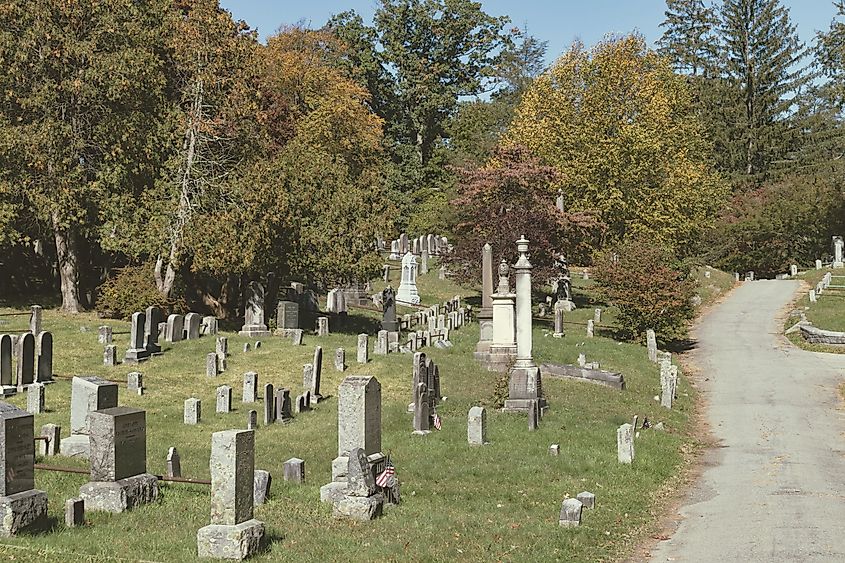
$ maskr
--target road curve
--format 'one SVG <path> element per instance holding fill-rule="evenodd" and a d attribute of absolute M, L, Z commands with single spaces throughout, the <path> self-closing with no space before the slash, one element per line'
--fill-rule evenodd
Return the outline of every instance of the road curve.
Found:
<path fill-rule="evenodd" d="M 691 358 L 700 370 L 701 386 L 707 403 L 705 416 L 720 447 L 708 453 L 703 472 L 680 511 L 681 521 L 676 533 L 651 549 L 651 561 L 724 562 L 845 561 L 845 423 L 837 389 L 845 378 L 845 355 L 811 353 L 794 347 L 779 335 L 782 329 L 778 316 L 800 287 L 796 281 L 757 281 L 742 284 L 722 303 L 705 316 L 694 334 L 699 343 Z"/>

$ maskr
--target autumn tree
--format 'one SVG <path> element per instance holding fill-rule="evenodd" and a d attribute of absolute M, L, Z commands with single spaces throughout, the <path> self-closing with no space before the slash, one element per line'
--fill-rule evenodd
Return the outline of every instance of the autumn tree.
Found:
<path fill-rule="evenodd" d="M 543 283 L 556 275 L 555 260 L 561 252 L 571 260 L 584 258 L 583 252 L 590 246 L 582 243 L 602 230 L 595 218 L 586 213 L 567 213 L 559 211 L 551 194 L 551 186 L 556 182 L 557 174 L 554 168 L 544 165 L 524 147 L 513 146 L 496 148 L 490 162 L 482 166 L 462 169 L 459 173 L 458 198 L 452 202 L 457 214 L 454 231 L 455 249 L 443 258 L 458 280 L 477 284 L 479 256 L 484 243 L 492 245 L 496 264 L 502 257 L 512 262 L 515 256 L 515 241 L 524 233 L 531 241 L 531 260 L 536 278 Z"/>
<path fill-rule="evenodd" d="M 29 229 L 34 238 L 48 232 L 54 243 L 60 281 L 63 311 L 74 312 L 81 310 L 80 276 L 89 269 L 84 257 L 99 245 L 98 218 L 104 200 L 152 177 L 156 158 L 154 113 L 165 87 L 162 58 L 161 23 L 165 18 L 166 1 L 137 2 L 122 0 L 64 2 L 51 0 L 36 3 L 12 0 L 0 4 L 0 85 L 0 146 L 5 158 L 16 163 L 1 181 L 15 190 L 14 201 L 31 219 Z"/>
<path fill-rule="evenodd" d="M 566 210 L 574 212 L 595 211 L 608 229 L 600 245 L 614 243 L 629 235 L 644 235 L 683 253 L 690 253 L 724 199 L 725 187 L 710 165 L 710 147 L 695 113 L 693 101 L 684 79 L 673 73 L 667 61 L 646 47 L 642 37 L 634 35 L 602 42 L 588 52 L 578 42 L 546 72 L 535 80 L 524 95 L 504 142 L 524 145 L 557 171 L 557 180 L 547 187 L 549 198 L 561 189 Z"/>

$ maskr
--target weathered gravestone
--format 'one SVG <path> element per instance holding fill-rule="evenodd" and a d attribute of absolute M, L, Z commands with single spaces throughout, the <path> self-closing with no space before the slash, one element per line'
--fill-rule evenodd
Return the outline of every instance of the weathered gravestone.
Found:
<path fill-rule="evenodd" d="M 595 509 L 595 494 L 587 491 L 582 492 L 577 494 L 576 499 L 582 503 L 584 509 Z"/>
<path fill-rule="evenodd" d="M 277 306 L 277 327 L 282 330 L 288 330 L 300 328 L 299 321 L 299 304 L 294 301 L 280 301 Z"/>
<path fill-rule="evenodd" d="M 358 335 L 357 348 L 357 363 L 362 364 L 367 364 L 369 359 L 368 354 L 368 335 L 364 333 Z"/>
<path fill-rule="evenodd" d="M 248 284 L 244 294 L 244 302 L 245 322 L 239 334 L 251 337 L 269 336 L 270 333 L 265 322 L 265 294 L 264 287 L 259 282 L 253 281 Z"/>
<path fill-rule="evenodd" d="M 167 317 L 165 332 L 165 341 L 171 343 L 183 340 L 184 332 L 184 316 L 176 314 L 172 314 Z"/>
<path fill-rule="evenodd" d="M 232 388 L 227 385 L 223 385 L 216 388 L 216 413 L 227 413 L 231 411 L 232 405 Z"/>
<path fill-rule="evenodd" d="M 130 372 L 127 376 L 127 390 L 137 392 L 139 389 L 143 389 L 143 374 L 139 372 Z"/>
<path fill-rule="evenodd" d="M 300 484 L 305 482 L 305 460 L 293 457 L 284 462 L 283 470 L 284 472 L 283 476 L 285 481 Z"/>
<path fill-rule="evenodd" d="M 89 416 L 90 435 L 90 481 L 80 488 L 80 497 L 84 499 L 87 509 L 117 513 L 157 500 L 158 495 L 158 479 L 146 471 L 146 414 L 144 410 L 131 407 L 113 407 L 92 412 Z"/>
<path fill-rule="evenodd" d="M 571 499 L 566 499 L 562 502 L 559 520 L 559 525 L 562 527 L 576 527 L 580 525 L 583 505 L 580 500 L 569 498 Z"/>
<path fill-rule="evenodd" d="M 263 470 L 254 470 L 253 491 L 253 501 L 256 505 L 265 503 L 269 498 L 272 481 L 272 477 L 269 471 Z"/>
<path fill-rule="evenodd" d="M 254 431 L 244 430 L 230 430 L 213 433 L 210 462 L 211 484 L 211 524 L 197 531 L 198 557 L 204 557 L 243 560 L 253 554 L 259 549 L 264 533 L 264 523 L 253 518 L 254 496 Z"/>
<path fill-rule="evenodd" d="M 219 326 L 218 319 L 214 316 L 203 316 L 200 328 L 200 334 L 210 336 L 218 334 Z"/>
<path fill-rule="evenodd" d="M 258 415 L 256 410 L 249 410 L 247 418 L 247 430 L 255 430 L 258 425 Z"/>
<path fill-rule="evenodd" d="M 201 315 L 194 312 L 188 312 L 184 318 L 184 339 L 189 340 L 198 339 L 200 336 Z"/>
<path fill-rule="evenodd" d="M 54 424 L 46 424 L 41 427 L 40 434 L 41 437 L 47 439 L 38 441 L 39 445 L 39 453 L 44 456 L 52 456 L 59 455 L 60 451 L 61 437 L 61 427 Z"/>
<path fill-rule="evenodd" d="M 320 385 L 321 381 L 323 357 L 321 346 L 316 346 L 314 352 L 312 364 L 313 368 L 311 381 L 304 385 L 304 390 L 310 392 L 310 401 L 312 404 L 316 404 L 322 400 Z"/>
<path fill-rule="evenodd" d="M 419 383 L 415 385 L 414 393 L 413 434 L 418 435 L 425 435 L 430 433 L 431 417 L 429 410 L 430 405 L 427 388 L 425 383 Z"/>
<path fill-rule="evenodd" d="M 98 328 L 98 342 L 101 344 L 112 344 L 112 336 L 113 330 L 111 326 L 103 325 Z"/>
<path fill-rule="evenodd" d="M 42 414 L 45 410 L 45 386 L 41 383 L 32 383 L 27 389 L 27 412 L 31 414 Z"/>
<path fill-rule="evenodd" d="M 216 352 L 206 354 L 206 377 L 215 377 L 219 374 L 218 367 L 218 356 Z"/>
<path fill-rule="evenodd" d="M 396 314 L 396 298 L 395 293 L 392 287 L 389 286 L 382 291 L 382 296 L 383 318 L 381 323 L 382 329 L 390 333 L 399 332 L 399 323 Z"/>
<path fill-rule="evenodd" d="M 257 401 L 258 391 L 258 374 L 255 372 L 246 372 L 243 377 L 243 392 L 242 403 L 253 403 Z"/>
<path fill-rule="evenodd" d="M 72 378 L 71 401 L 71 435 L 61 441 L 61 454 L 68 456 L 76 456 L 87 459 L 89 455 L 89 429 L 88 416 L 94 411 L 117 407 L 118 397 L 118 385 L 95 376 L 76 377 Z"/>
<path fill-rule="evenodd" d="M 628 464 L 632 463 L 635 455 L 634 450 L 634 435 L 632 425 L 627 423 L 620 426 L 617 431 L 617 450 L 619 463 Z"/>
<path fill-rule="evenodd" d="M 345 371 L 346 367 L 345 354 L 345 349 L 343 348 L 336 349 L 334 362 L 335 370 L 341 372 Z M 307 366 L 311 364 L 306 364 Z"/>
<path fill-rule="evenodd" d="M 318 316 L 317 321 L 316 336 L 325 336 L 330 333 L 329 328 L 329 318 L 325 316 Z"/>
<path fill-rule="evenodd" d="M 141 312 L 136 312 L 132 314 L 130 326 L 130 336 L 129 347 L 124 356 L 124 363 L 139 363 L 145 361 L 150 358 L 150 353 L 145 346 L 144 339 L 144 334 L 146 323 L 146 315 Z"/>
<path fill-rule="evenodd" d="M 103 362 L 105 366 L 113 367 L 117 365 L 117 346 L 113 344 L 104 346 Z"/>
<path fill-rule="evenodd" d="M 478 406 L 474 406 L 468 411 L 467 434 L 468 443 L 472 445 L 483 445 L 488 443 L 487 438 L 487 426 L 486 411 L 484 407 Z"/>
<path fill-rule="evenodd" d="M 182 476 L 181 469 L 181 459 L 176 448 L 174 447 L 169 447 L 166 459 L 166 476 L 169 478 L 178 478 Z"/>
<path fill-rule="evenodd" d="M 376 346 L 373 354 L 380 355 L 388 355 L 388 331 L 384 330 L 381 330 L 378 332 Z"/>
<path fill-rule="evenodd" d="M 647 347 L 649 360 L 656 363 L 658 360 L 657 350 L 656 335 L 655 331 L 651 329 L 648 329 L 646 334 L 647 338 Z"/>
<path fill-rule="evenodd" d="M 384 502 L 384 494 L 378 491 L 368 457 L 363 448 L 353 448 L 348 456 L 346 489 L 343 496 L 333 501 L 333 517 L 338 518 L 343 518 L 361 521 L 369 521 L 381 515 L 383 510 Z"/>
<path fill-rule="evenodd" d="M 13 346 L 11 334 L 2 334 L 0 337 L 0 386 L 2 386 L 3 390 L 12 392 L 16 389 L 16 385 L 13 374 L 12 365 Z"/>
<path fill-rule="evenodd" d="M 276 391 L 275 399 L 276 419 L 276 423 L 287 424 L 293 419 L 292 407 L 291 403 L 290 390 L 286 388 L 283 388 Z"/>
<path fill-rule="evenodd" d="M 264 425 L 266 426 L 276 421 L 276 413 L 275 404 L 274 387 L 270 382 L 264 385 L 264 394 L 263 398 L 264 410 Z"/>
<path fill-rule="evenodd" d="M 201 400 L 197 398 L 193 398 L 186 399 L 184 403 L 184 424 L 191 425 L 199 424 L 201 420 Z"/>
<path fill-rule="evenodd" d="M 32 333 L 26 333 L 21 335 L 18 339 L 16 347 L 16 358 L 17 364 L 16 368 L 17 378 L 17 385 L 18 391 L 22 391 L 28 385 L 34 382 L 35 372 L 35 339 Z"/>
<path fill-rule="evenodd" d="M 416 258 L 412 253 L 408 252 L 403 256 L 402 263 L 402 274 L 399 288 L 396 295 L 396 302 L 410 304 L 420 304 L 420 298 L 417 287 L 417 265 Z"/>
<path fill-rule="evenodd" d="M 65 500 L 65 525 L 68 527 L 76 527 L 84 525 L 85 506 L 84 499 L 76 497 Z"/>
<path fill-rule="evenodd" d="M 228 348 L 228 337 L 218 336 L 216 340 L 216 345 L 217 365 L 220 372 L 226 371 L 227 366 Z"/>
<path fill-rule="evenodd" d="M 47 514 L 47 493 L 34 488 L 34 463 L 35 459 L 34 416 L 6 402 L 0 402 L 0 516 L 0 537 L 10 537 L 28 526 L 36 526 L 45 522 Z"/>
<path fill-rule="evenodd" d="M 162 315 L 161 310 L 157 307 L 151 306 L 146 308 L 145 313 L 146 317 L 144 335 L 144 345 L 148 353 L 152 355 L 161 353 L 161 347 L 158 342 L 159 330 L 159 325 L 162 321 Z"/>
<path fill-rule="evenodd" d="M 36 335 L 36 356 L 37 360 L 36 371 L 36 382 L 49 382 L 53 380 L 53 338 L 51 332 L 42 331 Z"/>

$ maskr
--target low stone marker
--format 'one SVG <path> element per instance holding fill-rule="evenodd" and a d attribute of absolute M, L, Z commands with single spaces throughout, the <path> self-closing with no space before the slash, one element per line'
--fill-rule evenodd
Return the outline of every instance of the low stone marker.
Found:
<path fill-rule="evenodd" d="M 131 407 L 114 407 L 91 412 L 88 418 L 90 427 L 90 482 L 81 486 L 79 496 L 85 500 L 86 507 L 90 510 L 118 513 L 157 500 L 159 490 L 157 477 L 146 472 L 146 414 L 144 410 Z"/>
<path fill-rule="evenodd" d="M 487 425 L 486 408 L 479 406 L 475 406 L 470 409 L 468 414 L 467 433 L 468 443 L 472 445 L 483 445 L 488 443 L 487 438 Z"/>
<path fill-rule="evenodd" d="M 576 527 L 580 525 L 583 506 L 579 500 L 570 498 L 563 501 L 561 507 L 559 522 L 560 527 Z"/>
<path fill-rule="evenodd" d="M 257 401 L 258 391 L 258 374 L 255 372 L 246 372 L 243 377 L 243 390 L 242 403 L 253 403 Z"/>
<path fill-rule="evenodd" d="M 602 309 L 600 308 L 595 308 L 594 313 L 594 318 L 593 316 L 594 323 L 598 324 L 601 323 L 602 315 Z"/>
<path fill-rule="evenodd" d="M 87 459 L 89 450 L 89 431 L 88 416 L 94 411 L 116 407 L 118 400 L 118 385 L 95 376 L 88 376 L 80 377 L 76 376 L 72 379 L 71 402 L 71 421 L 70 436 L 61 441 L 61 454 L 68 456 L 76 456 Z"/>
<path fill-rule="evenodd" d="M 303 329 L 290 329 L 290 335 L 291 341 L 293 346 L 298 346 L 302 345 L 303 341 L 303 333 L 304 333 Z"/>
<path fill-rule="evenodd" d="M 249 410 L 247 418 L 247 430 L 256 430 L 258 423 L 258 415 L 256 410 Z"/>
<path fill-rule="evenodd" d="M 49 382 L 53 380 L 53 338 L 51 332 L 42 331 L 36 335 L 35 342 L 35 353 L 36 357 L 35 378 L 35 382 Z"/>
<path fill-rule="evenodd" d="M 227 385 L 223 385 L 216 388 L 216 413 L 227 413 L 231 411 L 232 407 L 232 388 Z"/>
<path fill-rule="evenodd" d="M 576 496 L 576 499 L 582 503 L 584 509 L 595 509 L 595 495 L 592 493 L 587 491 L 583 491 Z"/>
<path fill-rule="evenodd" d="M 593 319 L 589 319 L 587 320 L 586 331 L 586 335 L 589 339 L 590 338 L 594 337 L 594 323 Z"/>
<path fill-rule="evenodd" d="M 216 343 L 217 365 L 220 372 L 225 372 L 227 368 L 228 346 L 228 338 L 223 336 L 217 336 Z"/>
<path fill-rule="evenodd" d="M 276 391 L 275 403 L 276 413 L 276 423 L 286 424 L 290 422 L 293 418 L 290 390 L 286 388 L 283 388 Z"/>
<path fill-rule="evenodd" d="M 817 297 L 816 292 L 814 289 L 810 289 L 812 290 L 809 290 L 809 302 L 812 303 L 816 303 L 817 301 Z"/>
<path fill-rule="evenodd" d="M 191 425 L 199 424 L 201 420 L 201 400 L 197 398 L 193 398 L 186 399 L 184 403 L 184 424 Z"/>
<path fill-rule="evenodd" d="M 253 495 L 253 500 L 256 505 L 265 503 L 269 498 L 272 481 L 272 476 L 268 471 L 264 470 L 254 470 Z"/>
<path fill-rule="evenodd" d="M 657 348 L 656 339 L 656 335 L 654 330 L 648 329 L 646 333 L 647 337 L 647 347 L 649 360 L 655 363 L 658 361 Z"/>
<path fill-rule="evenodd" d="M 374 352 L 375 355 L 388 355 L 388 331 L 384 330 L 381 330 L 378 332 L 376 344 Z"/>
<path fill-rule="evenodd" d="M 560 445 L 558 444 L 551 444 L 548 451 L 550 456 L 559 456 L 560 454 Z"/>
<path fill-rule="evenodd" d="M 369 358 L 368 353 L 368 335 L 363 333 L 358 335 L 357 348 L 357 364 L 364 364 L 368 363 Z"/>
<path fill-rule="evenodd" d="M 206 377 L 216 377 L 218 374 L 218 356 L 215 351 L 206 355 Z"/>
<path fill-rule="evenodd" d="M 426 435 L 430 433 L 431 418 L 431 414 L 429 409 L 430 405 L 429 395 L 427 387 L 425 383 L 417 383 L 415 387 L 415 391 L 413 407 L 413 434 L 418 435 Z"/>
<path fill-rule="evenodd" d="M 329 334 L 329 317 L 322 316 L 317 318 L 317 328 L 316 332 L 317 336 L 325 336 Z"/>
<path fill-rule="evenodd" d="M 275 405 L 274 387 L 270 382 L 264 385 L 264 394 L 263 398 L 264 410 L 264 425 L 266 426 L 275 422 L 277 415 Z"/>
<path fill-rule="evenodd" d="M 35 335 L 39 334 L 42 330 L 42 317 L 43 311 L 41 305 L 32 305 L 31 310 L 29 324 L 29 332 Z"/>
<path fill-rule="evenodd" d="M 181 469 L 181 459 L 176 448 L 174 447 L 169 447 L 166 459 L 166 476 L 169 478 L 178 478 L 182 476 Z"/>
<path fill-rule="evenodd" d="M 31 414 L 42 414 L 45 410 L 45 386 L 41 383 L 33 383 L 27 387 L 27 411 Z"/>
<path fill-rule="evenodd" d="M 45 456 L 52 456 L 59 455 L 60 451 L 61 437 L 61 427 L 52 423 L 41 426 L 40 436 L 48 439 L 38 441 L 40 455 Z"/>
<path fill-rule="evenodd" d="M 305 482 L 305 460 L 293 457 L 284 462 L 284 480 L 287 482 L 299 483 L 300 484 Z"/>
<path fill-rule="evenodd" d="M 210 462 L 211 484 L 211 524 L 197 531 L 198 557 L 205 557 L 242 560 L 257 552 L 264 534 L 264 523 L 253 518 L 254 496 L 254 431 L 244 430 L 230 430 L 213 433 Z"/>
<path fill-rule="evenodd" d="M 248 343 L 244 343 L 243 348 L 243 352 L 246 353 L 250 352 L 251 348 L 250 344 Z"/>
<path fill-rule="evenodd" d="M 346 368 L 345 361 L 345 348 L 337 348 L 335 355 L 335 361 L 334 359 L 335 370 L 339 372 L 344 372 Z M 307 367 L 311 364 L 306 364 Z"/>
<path fill-rule="evenodd" d="M 127 388 L 129 391 L 133 391 L 137 392 L 138 390 L 143 388 L 143 377 L 142 373 L 138 372 L 130 372 L 127 376 Z"/>
<path fill-rule="evenodd" d="M 47 515 L 47 493 L 34 488 L 34 465 L 35 453 L 34 430 L 34 416 L 8 403 L 0 402 L 0 516 L 0 537 L 10 537 L 27 527 L 44 523 Z"/>
<path fill-rule="evenodd" d="M 117 365 L 117 346 L 113 344 L 104 346 L 103 362 L 105 366 L 113 366 Z"/>
<path fill-rule="evenodd" d="M 528 429 L 532 431 L 537 429 L 539 424 L 540 410 L 539 406 L 536 400 L 531 400 L 529 405 L 528 412 Z"/>
<path fill-rule="evenodd" d="M 631 424 L 626 423 L 620 426 L 617 431 L 617 451 L 619 463 L 627 464 L 631 464 L 635 458 L 633 428 Z"/>
<path fill-rule="evenodd" d="M 78 497 L 74 497 L 65 501 L 65 525 L 68 527 L 78 527 L 84 525 L 85 505 L 84 499 Z"/>
<path fill-rule="evenodd" d="M 190 312 L 185 315 L 184 320 L 184 336 L 186 340 L 198 339 L 200 336 L 200 326 L 202 318 L 198 313 Z"/>
<path fill-rule="evenodd" d="M 112 343 L 112 338 L 113 330 L 111 326 L 103 325 L 98 328 L 98 343 L 106 345 Z"/>

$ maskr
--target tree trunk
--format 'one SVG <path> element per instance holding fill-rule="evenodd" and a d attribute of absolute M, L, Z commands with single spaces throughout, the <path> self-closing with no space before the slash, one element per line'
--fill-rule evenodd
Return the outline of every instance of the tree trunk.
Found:
<path fill-rule="evenodd" d="M 78 275 L 78 257 L 75 239 L 72 230 L 61 226 L 58 215 L 55 211 L 51 216 L 56 246 L 57 259 L 59 272 L 62 298 L 62 311 L 72 313 L 78 313 L 81 309 L 79 298 Z"/>

